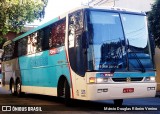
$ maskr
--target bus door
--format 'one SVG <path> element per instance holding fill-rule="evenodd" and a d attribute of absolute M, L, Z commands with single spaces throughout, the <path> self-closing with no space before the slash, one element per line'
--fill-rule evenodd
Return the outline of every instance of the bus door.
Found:
<path fill-rule="evenodd" d="M 73 78 L 73 84 L 75 93 L 77 98 L 85 99 L 86 95 L 86 80 L 85 76 L 86 64 L 86 58 L 87 58 L 86 54 L 85 50 L 86 51 L 85 47 L 83 45 L 84 34 L 83 27 L 83 11 L 81 10 L 79 11 L 77 11 L 69 15 L 68 38 L 68 47 L 69 59 L 72 71 L 71 74 Z"/>

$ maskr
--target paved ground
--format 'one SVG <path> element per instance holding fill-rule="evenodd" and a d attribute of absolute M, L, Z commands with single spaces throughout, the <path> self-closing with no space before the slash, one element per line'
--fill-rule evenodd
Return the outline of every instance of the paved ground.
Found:
<path fill-rule="evenodd" d="M 12 110 L 12 112 L 15 111 L 16 113 L 20 113 L 22 112 L 18 111 L 15 110 L 19 110 L 18 108 L 25 110 L 25 107 L 28 112 L 28 107 L 36 107 L 38 111 L 42 110 L 42 112 L 37 112 L 40 113 L 53 113 L 53 111 L 58 114 L 71 113 L 81 113 L 85 114 L 104 113 L 109 113 L 113 114 L 120 113 L 125 114 L 123 113 L 130 114 L 136 113 L 145 114 L 152 114 L 152 113 L 156 114 L 160 114 L 160 99 L 159 97 L 151 98 L 132 99 L 128 99 L 124 100 L 124 106 L 118 109 L 113 106 L 113 104 L 112 100 L 100 101 L 93 102 L 85 101 L 73 101 L 73 106 L 71 107 L 66 107 L 64 104 L 63 99 L 58 99 L 57 97 L 45 96 L 43 95 L 27 94 L 23 97 L 21 98 L 19 98 L 15 96 L 10 95 L 10 92 L 8 91 L 3 90 L 5 89 L 0 88 L 0 113 L 1 114 L 2 106 L 11 106 Z M 148 110 L 147 112 L 147 108 L 150 108 L 149 112 Z M 4 112 L 10 114 L 11 112 Z M 121 111 L 116 111 L 119 110 Z M 156 109 L 157 107 L 157 111 Z"/>

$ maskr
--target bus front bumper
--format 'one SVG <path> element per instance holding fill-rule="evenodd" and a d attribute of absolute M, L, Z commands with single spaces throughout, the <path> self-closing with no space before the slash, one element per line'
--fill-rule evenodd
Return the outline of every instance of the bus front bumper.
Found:
<path fill-rule="evenodd" d="M 151 97 L 155 97 L 156 93 L 156 88 L 157 84 L 155 83 L 118 83 L 114 84 L 88 84 L 87 87 L 87 100 L 104 100 L 115 99 L 119 99 L 136 98 Z"/>

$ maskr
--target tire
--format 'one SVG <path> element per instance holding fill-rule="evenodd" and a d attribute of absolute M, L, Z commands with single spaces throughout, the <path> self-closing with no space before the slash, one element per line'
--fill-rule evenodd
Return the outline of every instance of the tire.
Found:
<path fill-rule="evenodd" d="M 122 106 L 123 102 L 123 99 L 116 99 L 114 100 L 114 104 L 117 108 L 118 105 L 118 107 Z"/>
<path fill-rule="evenodd" d="M 20 80 L 17 80 L 16 85 L 16 93 L 18 97 L 22 97 L 24 94 L 25 93 L 21 92 L 21 84 Z"/>
<path fill-rule="evenodd" d="M 64 83 L 64 95 L 65 99 L 64 97 L 65 103 L 66 106 L 71 106 L 71 102 L 70 93 L 70 88 L 69 84 L 67 80 L 65 80 Z"/>
<path fill-rule="evenodd" d="M 16 94 L 15 89 L 15 85 L 13 80 L 12 79 L 10 85 L 11 95 L 15 96 Z"/>

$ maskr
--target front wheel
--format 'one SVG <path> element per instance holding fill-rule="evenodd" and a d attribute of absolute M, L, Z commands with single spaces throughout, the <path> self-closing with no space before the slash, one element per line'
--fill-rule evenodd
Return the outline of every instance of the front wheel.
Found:
<path fill-rule="evenodd" d="M 65 80 L 64 83 L 64 89 L 65 103 L 66 106 L 71 106 L 71 102 L 70 93 L 70 88 L 69 84 L 67 80 Z"/>
<path fill-rule="evenodd" d="M 123 99 L 115 99 L 114 101 L 114 105 L 117 106 L 122 106 L 123 102 Z"/>

